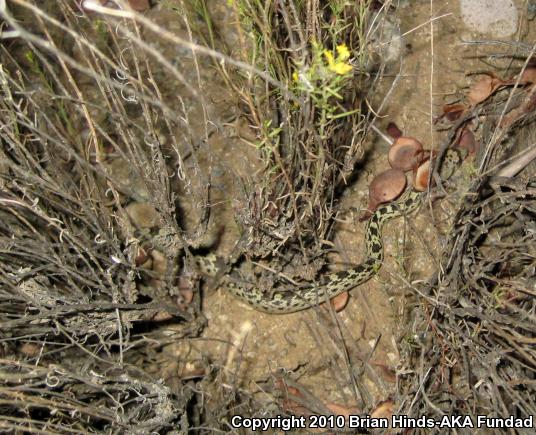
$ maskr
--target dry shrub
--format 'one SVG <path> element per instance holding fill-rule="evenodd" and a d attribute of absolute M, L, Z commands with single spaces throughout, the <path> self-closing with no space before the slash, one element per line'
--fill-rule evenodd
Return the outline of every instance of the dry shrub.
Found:
<path fill-rule="evenodd" d="M 475 160 L 479 167 L 473 168 L 472 181 L 456 213 L 439 269 L 423 290 L 425 297 L 420 299 L 424 309 L 422 321 L 412 332 L 412 349 L 406 357 L 415 366 L 413 374 L 404 378 L 400 395 L 401 406 L 398 413 L 418 417 L 424 415 L 437 418 L 447 415 L 470 415 L 475 423 L 478 415 L 505 418 L 511 416 L 523 418 L 536 414 L 536 353 L 534 345 L 536 339 L 535 294 L 534 282 L 536 243 L 534 222 L 536 215 L 536 180 L 534 176 L 535 161 L 527 167 L 521 156 L 534 152 L 535 143 L 534 128 L 536 120 L 534 111 L 523 110 L 534 96 L 534 87 L 504 90 L 468 114 L 462 123 L 477 117 L 483 121 L 478 131 L 482 144 Z M 510 165 L 508 177 L 498 176 L 497 170 Z M 504 429 L 489 429 L 490 433 L 503 433 Z M 506 128 L 503 119 L 511 118 Z M 516 162 L 522 163 L 515 171 Z M 515 122 L 511 119 L 516 113 Z"/>
<path fill-rule="evenodd" d="M 277 2 L 275 9 L 263 10 L 260 2 L 235 2 L 239 28 L 263 38 L 259 59 L 227 55 L 223 46 L 208 42 L 206 46 L 194 43 L 195 20 L 187 17 L 199 2 L 177 2 L 177 20 L 181 20 L 186 34 L 174 34 L 145 16 L 108 6 L 103 14 L 83 11 L 77 1 L 14 0 L 0 10 L 6 30 L 2 44 L 0 123 L 0 252 L 1 428 L 12 431 L 145 433 L 176 428 L 186 431 L 191 424 L 221 426 L 230 410 L 252 413 L 259 409 L 244 391 L 226 391 L 208 371 L 201 384 L 192 379 L 173 381 L 169 387 L 147 372 L 157 350 L 166 342 L 199 335 L 204 321 L 198 312 L 199 297 L 186 309 L 179 304 L 178 276 L 185 251 L 203 244 L 210 210 L 211 166 L 204 161 L 210 136 L 227 122 L 212 111 L 203 90 L 213 65 L 221 69 L 222 85 L 238 95 L 243 113 L 258 132 L 255 142 L 265 166 L 258 190 L 252 186 L 259 180 L 245 179 L 245 207 L 236 212 L 238 221 L 253 228 L 242 251 L 260 257 L 286 255 L 300 251 L 297 266 L 326 249 L 323 240 L 328 237 L 337 198 L 358 157 L 370 117 L 364 110 L 368 96 L 363 90 L 365 55 L 366 1 L 352 8 L 343 2 L 316 2 L 311 10 L 299 2 Z M 151 204 L 158 214 L 158 232 L 148 233 L 135 226 L 125 209 L 132 202 Z M 327 71 L 332 67 L 330 85 L 309 93 L 292 80 L 293 73 L 305 74 L 315 64 Z M 152 250 L 161 259 L 159 273 L 141 268 L 139 259 Z M 334 72 L 350 58 L 336 46 L 344 46 L 356 53 L 355 74 Z M 187 223 L 180 214 L 188 198 L 198 205 Z M 178 325 L 171 337 L 160 334 L 157 321 Z M 259 20 L 249 23 L 244 22 L 248 8 Z M 213 400 L 205 401 L 203 391 L 213 391 Z M 321 95 L 328 91 L 340 91 L 340 95 Z M 242 50 L 252 46 L 245 39 Z M 316 87 L 326 83 L 319 77 Z"/>

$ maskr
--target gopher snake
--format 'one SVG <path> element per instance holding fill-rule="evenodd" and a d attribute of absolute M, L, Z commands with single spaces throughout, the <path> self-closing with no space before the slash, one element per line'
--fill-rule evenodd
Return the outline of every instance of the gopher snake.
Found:
<path fill-rule="evenodd" d="M 381 232 L 383 224 L 390 219 L 409 213 L 418 207 L 422 194 L 411 190 L 400 202 L 380 206 L 368 221 L 366 227 L 366 260 L 352 268 L 326 275 L 324 281 L 293 292 L 275 293 L 270 299 L 260 288 L 246 289 L 233 282 L 225 282 L 224 286 L 234 295 L 256 309 L 267 313 L 282 314 L 303 310 L 319 304 L 365 282 L 374 276 L 379 270 L 383 261 L 383 248 Z M 223 261 L 214 255 L 195 257 L 196 266 L 201 273 L 213 277 L 217 276 Z"/>
<path fill-rule="evenodd" d="M 293 291 L 277 292 L 271 297 L 259 288 L 247 289 L 234 282 L 228 281 L 224 285 L 231 293 L 257 310 L 274 314 L 282 314 L 295 312 L 315 306 L 367 281 L 379 271 L 383 262 L 382 226 L 385 222 L 396 217 L 408 214 L 417 208 L 420 204 L 423 193 L 410 190 L 398 202 L 384 205 L 378 208 L 367 222 L 365 232 L 366 257 L 363 262 L 350 269 L 327 274 L 321 282 Z M 224 260 L 214 255 L 203 256 L 195 256 L 195 264 L 200 273 L 213 277 L 217 276 L 221 270 L 220 265 L 225 264 Z M 460 162 L 460 155 L 456 151 L 448 150 L 443 161 L 441 176 L 445 179 L 450 177 L 455 168 Z"/>

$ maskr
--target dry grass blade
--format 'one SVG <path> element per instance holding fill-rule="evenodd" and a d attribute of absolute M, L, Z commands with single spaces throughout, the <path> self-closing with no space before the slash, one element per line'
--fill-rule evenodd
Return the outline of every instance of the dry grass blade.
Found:
<path fill-rule="evenodd" d="M 327 269 L 337 214 L 349 181 L 365 173 L 355 163 L 381 160 L 376 149 L 365 156 L 365 136 L 377 128 L 372 124 L 396 84 L 414 74 L 416 84 L 426 83 L 419 72 L 408 74 L 401 61 L 390 90 L 383 83 L 390 46 L 417 52 L 423 44 L 403 44 L 401 39 L 430 26 L 429 126 L 433 146 L 433 96 L 445 91 L 436 82 L 440 39 L 433 37 L 439 19 L 452 15 L 429 2 L 427 17 L 404 34 L 389 20 L 392 36 L 379 35 L 398 2 L 327 0 L 235 0 L 83 1 L 0 0 L 0 429 L 15 433 L 201 433 L 233 431 L 230 419 L 235 415 L 363 413 L 441 416 L 446 414 L 536 416 L 536 355 L 535 272 L 536 244 L 535 122 L 534 45 L 518 43 L 515 51 L 525 56 L 515 80 L 488 79 L 472 89 L 472 107 L 457 101 L 447 106 L 441 121 L 453 120 L 448 137 L 439 150 L 436 165 L 465 130 L 470 133 L 477 166 L 462 168 L 471 185 L 457 205 L 442 255 L 434 257 L 429 281 L 415 281 L 405 269 L 412 252 L 384 256 L 405 271 L 380 274 L 376 287 L 390 285 L 383 278 L 389 275 L 415 292 L 417 318 L 411 318 L 407 339 L 384 346 L 386 331 L 369 327 L 366 320 L 326 310 L 311 310 L 298 319 L 318 357 L 313 370 L 309 354 L 297 355 L 296 364 L 278 373 L 280 348 L 267 346 L 269 370 L 254 378 L 250 344 L 258 330 L 258 312 L 244 317 L 240 306 L 228 311 L 224 305 L 206 303 L 213 296 L 191 266 L 193 253 L 232 251 L 223 275 L 250 266 L 254 282 L 268 293 L 292 290 L 319 280 Z M 207 323 L 242 321 L 234 336 L 206 336 Z M 299 353 L 302 335 L 284 332 L 288 353 Z M 307 375 L 314 371 L 322 386 L 307 384 Z M 421 242 L 428 236 L 411 222 Z M 385 310 L 370 316 L 383 323 Z M 453 180 L 446 181 L 443 192 L 450 193 Z M 212 349 L 224 349 L 220 360 Z M 478 153 L 477 139 L 486 145 Z M 435 250 L 425 240 L 428 254 Z"/>
<path fill-rule="evenodd" d="M 213 80 L 212 67 L 220 72 L 220 85 L 241 102 L 241 114 L 257 134 L 250 142 L 262 157 L 261 180 L 243 179 L 245 208 L 237 209 L 237 220 L 252 229 L 241 252 L 257 257 L 272 256 L 294 264 L 294 276 L 302 276 L 301 266 L 325 250 L 323 240 L 329 237 L 338 194 L 362 152 L 361 145 L 368 118 L 363 90 L 368 1 L 351 7 L 343 2 L 278 2 L 267 4 L 248 0 L 233 2 L 241 52 L 238 56 L 214 38 L 215 28 L 199 26 L 199 17 L 211 23 L 204 1 L 174 2 L 187 32 L 174 32 L 159 23 L 157 14 L 149 18 L 130 9 L 122 1 L 90 2 L 14 0 L 0 3 L 3 32 L 0 100 L 0 333 L 3 377 L 0 392 L 4 405 L 0 425 L 10 430 L 65 432 L 104 430 L 138 433 L 207 424 L 217 427 L 222 423 L 215 415 L 223 410 L 251 406 L 249 394 L 217 384 L 220 400 L 204 407 L 194 404 L 201 393 L 182 388 L 194 385 L 195 370 L 174 384 L 173 391 L 136 366 L 153 358 L 155 349 L 165 343 L 198 334 L 201 327 L 197 281 L 190 276 L 177 277 L 187 250 L 204 245 L 210 211 L 219 198 L 211 140 L 238 116 L 219 115 L 204 87 Z M 154 326 L 155 322 L 180 323 L 171 337 L 164 337 Z M 140 221 L 133 218 L 133 210 L 150 209 L 157 218 Z M 209 376 L 200 383 L 201 390 L 216 388 Z M 312 279 L 323 264 L 319 260 L 307 275 Z M 170 46 L 181 55 L 170 54 Z"/>
<path fill-rule="evenodd" d="M 423 292 L 434 296 L 425 305 L 427 313 L 420 330 L 430 338 L 420 343 L 413 357 L 421 362 L 419 373 L 427 373 L 427 377 L 409 376 L 400 395 L 407 398 L 413 392 L 417 396 L 403 402 L 400 413 L 418 416 L 469 415 L 475 423 L 478 416 L 526 418 L 536 413 L 536 385 L 533 380 L 536 373 L 536 355 L 534 344 L 536 333 L 536 317 L 534 313 L 534 280 L 536 249 L 534 218 L 536 210 L 536 180 L 534 176 L 534 133 L 535 113 L 525 110 L 514 122 L 503 126 L 498 135 L 500 119 L 488 117 L 481 129 L 482 141 L 489 144 L 480 168 L 485 175 L 473 180 L 456 215 L 437 277 L 432 278 Z M 518 113 L 535 90 L 530 88 L 520 91 L 504 90 L 480 107 L 478 113 Z"/>

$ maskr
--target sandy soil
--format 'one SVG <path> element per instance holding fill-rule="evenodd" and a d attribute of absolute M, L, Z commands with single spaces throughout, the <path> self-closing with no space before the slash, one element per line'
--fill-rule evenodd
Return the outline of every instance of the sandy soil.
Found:
<path fill-rule="evenodd" d="M 433 215 L 427 206 L 407 221 L 400 219 L 388 225 L 384 233 L 386 255 L 384 266 L 376 277 L 352 291 L 349 305 L 339 314 L 313 309 L 294 314 L 277 316 L 260 313 L 233 298 L 224 288 L 204 292 L 203 311 L 208 321 L 201 340 L 185 340 L 164 348 L 162 372 L 165 378 L 172 378 L 200 359 L 208 361 L 230 373 L 235 384 L 264 395 L 259 385 L 281 369 L 288 371 L 322 401 L 368 409 L 396 395 L 396 374 L 402 375 L 412 367 L 401 367 L 399 354 L 421 338 L 411 336 L 412 325 L 426 320 L 417 316 L 413 308 L 417 283 L 430 277 L 436 266 L 443 238 L 447 237 L 449 202 L 445 201 L 433 206 Z M 402 66 L 394 90 L 377 123 L 379 128 L 385 128 L 388 122 L 395 122 L 404 134 L 416 137 L 430 148 L 437 148 L 446 135 L 432 123 L 444 104 L 458 100 L 473 80 L 467 73 L 485 71 L 503 63 L 485 55 L 497 52 L 497 47 L 486 45 L 471 45 L 463 42 L 486 38 L 495 39 L 493 35 L 474 34 L 465 28 L 461 19 L 458 1 L 433 2 L 433 12 L 428 1 L 404 2 L 392 18 L 404 35 L 401 54 Z M 260 168 L 254 148 L 241 139 L 253 135 L 237 115 L 236 100 L 222 92 L 222 84 L 215 71 L 207 65 L 200 65 L 210 110 L 220 119 L 232 119 L 210 135 L 204 154 L 213 176 L 214 192 L 211 223 L 206 243 L 210 245 L 217 241 L 217 253 L 229 255 L 239 235 L 232 216 L 233 205 L 229 201 L 239 190 L 238 178 L 251 179 Z M 342 222 L 338 225 L 334 242 L 340 255 L 333 258 L 335 264 L 359 263 L 363 252 L 363 224 L 357 221 L 357 209 L 366 207 L 367 188 L 374 175 L 387 167 L 386 153 L 388 145 L 371 135 L 367 146 L 370 152 L 361 177 L 344 193 Z M 177 32 L 186 32 L 175 13 L 164 8 L 151 18 Z M 186 199 L 182 205 L 186 223 L 194 226 L 198 215 L 195 206 Z M 390 65 L 382 86 L 387 91 L 399 71 L 399 62 Z M 526 16 L 520 18 L 519 38 L 526 39 L 528 30 Z M 191 119 L 203 119 L 198 106 L 192 102 Z M 192 60 L 186 57 L 181 65 L 194 74 Z M 223 21 L 230 19 L 222 2 L 218 15 Z M 203 126 L 194 122 L 192 128 L 194 134 L 203 134 Z M 430 22 L 430 16 L 440 17 L 433 22 L 433 34 Z M 519 11 L 523 11 L 523 2 L 518 2 Z"/>

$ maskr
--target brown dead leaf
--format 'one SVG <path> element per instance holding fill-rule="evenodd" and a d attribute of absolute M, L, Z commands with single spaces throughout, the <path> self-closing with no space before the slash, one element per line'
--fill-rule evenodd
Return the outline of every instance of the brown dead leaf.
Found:
<path fill-rule="evenodd" d="M 530 91 L 521 105 L 513 109 L 507 114 L 506 114 L 502 120 L 498 125 L 502 128 L 507 128 L 520 119 L 524 116 L 536 110 L 536 86 L 531 86 Z"/>
<path fill-rule="evenodd" d="M 136 11 L 141 12 L 142 12 L 150 8 L 150 4 L 149 0 L 128 0 L 128 2 L 131 8 Z"/>
<path fill-rule="evenodd" d="M 294 397 L 298 399 L 304 397 L 303 393 L 297 388 L 290 386 L 286 383 L 284 379 L 278 379 L 275 384 L 275 388 L 283 392 L 286 397 L 282 401 L 282 408 L 287 412 L 292 413 L 298 415 L 302 415 L 307 416 L 313 414 L 309 409 L 293 400 Z"/>
<path fill-rule="evenodd" d="M 463 128 L 461 132 L 460 136 L 457 142 L 457 147 L 465 150 L 471 155 L 475 153 L 478 149 L 478 144 L 476 140 L 472 131 L 467 128 Z"/>
<path fill-rule="evenodd" d="M 438 119 L 445 117 L 448 121 L 453 122 L 459 119 L 467 109 L 467 105 L 460 103 L 454 103 L 456 104 L 445 105 L 443 108 L 443 114 Z"/>
<path fill-rule="evenodd" d="M 331 304 L 335 312 L 339 312 L 343 310 L 346 306 L 349 300 L 349 294 L 348 292 L 344 292 L 334 297 L 330 300 L 330 304 Z"/>
<path fill-rule="evenodd" d="M 309 409 L 290 400 L 286 399 L 282 401 L 282 409 L 287 413 L 291 413 L 291 414 L 307 416 L 312 415 L 312 413 Z"/>
<path fill-rule="evenodd" d="M 406 177 L 403 171 L 399 169 L 389 169 L 376 176 L 369 185 L 369 201 L 366 212 L 359 218 L 360 221 L 364 221 L 368 219 L 380 204 L 394 200 L 404 191 L 407 182 Z"/>
<path fill-rule="evenodd" d="M 375 204 L 379 204 L 391 201 L 395 199 L 404 191 L 406 184 L 406 178 L 404 172 L 398 169 L 389 169 L 377 175 L 372 181 L 369 186 L 369 197 Z"/>
<path fill-rule="evenodd" d="M 402 136 L 402 131 L 398 128 L 396 124 L 392 122 L 390 122 L 387 126 L 386 130 L 388 135 L 395 140 Z"/>
<path fill-rule="evenodd" d="M 490 96 L 500 87 L 508 83 L 492 75 L 486 75 L 483 77 L 472 86 L 467 96 L 469 101 L 472 106 L 476 105 L 485 100 Z"/>
<path fill-rule="evenodd" d="M 348 407 L 340 405 L 333 403 L 327 403 L 325 406 L 334 414 L 344 416 L 347 420 L 349 419 L 351 415 L 358 415 L 362 412 L 359 408 L 355 407 Z"/>
<path fill-rule="evenodd" d="M 520 84 L 532 84 L 536 83 L 536 66 L 530 66 L 532 67 L 527 67 L 521 74 L 520 80 Z"/>
<path fill-rule="evenodd" d="M 300 390 L 294 387 L 287 385 L 283 379 L 279 379 L 276 383 L 276 388 L 286 393 L 286 394 L 293 395 L 299 397 L 303 397 L 303 395 Z"/>
<path fill-rule="evenodd" d="M 422 192 L 428 189 L 428 186 L 430 178 L 431 163 L 430 159 L 425 159 L 417 169 L 413 171 L 413 188 L 418 191 Z"/>
<path fill-rule="evenodd" d="M 422 158 L 423 150 L 423 144 L 415 138 L 402 136 L 395 140 L 395 141 L 389 149 L 388 158 L 389 163 L 392 168 L 401 170 L 405 172 L 415 169 L 419 164 Z"/>
<path fill-rule="evenodd" d="M 390 420 L 393 413 L 394 402 L 393 401 L 389 399 L 380 403 L 375 410 L 371 413 L 370 417 L 373 418 L 386 418 Z"/>
<path fill-rule="evenodd" d="M 152 259 L 144 248 L 140 247 L 138 247 L 136 256 L 135 257 L 134 261 L 136 266 L 139 267 L 143 268 L 148 269 L 152 268 Z"/>

